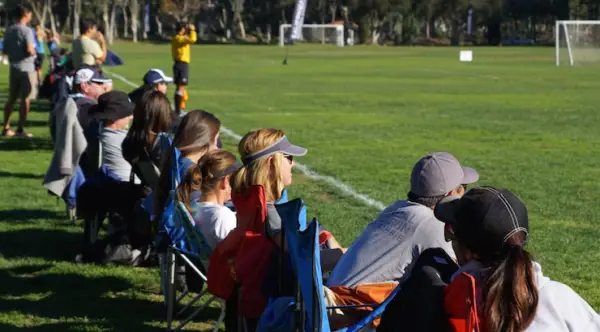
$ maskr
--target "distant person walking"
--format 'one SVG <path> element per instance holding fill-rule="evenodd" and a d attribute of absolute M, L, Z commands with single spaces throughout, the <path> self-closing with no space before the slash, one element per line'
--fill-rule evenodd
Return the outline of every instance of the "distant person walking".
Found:
<path fill-rule="evenodd" d="M 36 97 L 38 83 L 35 69 L 36 45 L 34 38 L 33 30 L 26 25 L 31 21 L 32 15 L 32 11 L 27 5 L 18 5 L 15 14 L 19 18 L 18 22 L 9 28 L 5 34 L 3 46 L 3 51 L 8 57 L 10 63 L 9 86 L 9 96 L 5 107 L 3 136 L 14 136 L 31 137 L 31 134 L 24 131 L 24 127 L 30 107 L 30 100 Z M 10 120 L 13 110 L 14 105 L 18 98 L 20 101 L 19 119 L 17 132 L 12 131 L 10 127 Z"/>
<path fill-rule="evenodd" d="M 94 66 L 98 66 L 104 62 L 107 55 L 107 49 L 104 35 L 98 30 L 95 22 L 83 21 L 80 24 L 80 28 L 81 36 L 73 41 L 72 46 L 72 57 L 73 67 L 78 70 L 82 65 Z"/>
<path fill-rule="evenodd" d="M 172 56 L 174 63 L 173 70 L 174 82 L 176 85 L 176 89 L 174 99 L 176 114 L 180 114 L 183 109 L 185 109 L 185 104 L 187 100 L 187 93 L 186 86 L 188 85 L 189 67 L 190 60 L 191 58 L 190 45 L 195 43 L 197 40 L 197 35 L 195 27 L 193 24 L 186 24 L 180 23 L 178 26 L 178 34 L 172 38 Z"/>

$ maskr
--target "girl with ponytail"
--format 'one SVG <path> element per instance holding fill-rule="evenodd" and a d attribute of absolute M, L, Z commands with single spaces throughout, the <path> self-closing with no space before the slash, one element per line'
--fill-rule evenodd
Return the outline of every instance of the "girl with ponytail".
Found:
<path fill-rule="evenodd" d="M 460 268 L 453 276 L 453 281 L 466 275 L 474 278 L 476 286 L 476 305 L 480 331 L 490 332 L 553 331 L 600 331 L 600 319 L 597 313 L 578 295 L 566 285 L 553 281 L 543 275 L 539 264 L 533 261 L 531 254 L 524 248 L 529 236 L 528 216 L 526 207 L 520 199 L 508 190 L 489 187 L 477 187 L 468 192 L 461 198 L 447 197 L 435 206 L 435 217 L 446 223 L 445 231 L 446 239 L 452 242 Z M 462 299 L 451 299 L 460 302 Z"/>
<path fill-rule="evenodd" d="M 213 249 L 236 227 L 236 215 L 223 204 L 231 199 L 231 190 L 230 181 L 231 175 L 241 167 L 232 153 L 224 150 L 215 150 L 207 153 L 197 163 L 188 170 L 184 179 L 177 189 L 176 194 L 179 201 L 183 202 L 194 218 L 196 228 L 203 236 L 208 245 Z M 202 192 L 198 201 L 192 199 L 193 192 Z"/>

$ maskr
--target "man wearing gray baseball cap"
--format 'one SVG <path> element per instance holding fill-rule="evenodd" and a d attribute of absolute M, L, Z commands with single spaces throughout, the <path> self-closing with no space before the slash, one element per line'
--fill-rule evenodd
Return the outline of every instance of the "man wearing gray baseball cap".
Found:
<path fill-rule="evenodd" d="M 327 282 L 328 288 L 335 293 L 337 288 L 356 288 L 360 286 L 376 284 L 384 288 L 388 284 L 391 291 L 409 273 L 419 254 L 427 249 L 441 247 L 452 257 L 456 257 L 451 246 L 444 238 L 444 228 L 435 217 L 433 210 L 436 204 L 445 197 L 450 196 L 461 197 L 465 192 L 466 185 L 474 183 L 480 178 L 474 169 L 462 166 L 456 158 L 449 153 L 439 152 L 426 155 L 417 162 L 412 170 L 408 200 L 400 200 L 387 207 L 363 232 L 354 242 L 336 265 Z M 345 302 L 341 299 L 333 302 Z"/>

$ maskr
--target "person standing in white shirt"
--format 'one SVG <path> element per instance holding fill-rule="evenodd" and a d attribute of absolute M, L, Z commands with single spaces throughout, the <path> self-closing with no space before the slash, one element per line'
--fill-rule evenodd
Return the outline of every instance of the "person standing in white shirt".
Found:
<path fill-rule="evenodd" d="M 232 153 L 224 150 L 214 150 L 209 152 L 200 159 L 197 164 L 189 169 L 186 176 L 177 190 L 177 199 L 184 203 L 193 216 L 196 228 L 202 236 L 207 245 L 213 250 L 236 226 L 236 214 L 224 206 L 225 202 L 231 199 L 230 176 L 241 167 Z M 201 191 L 200 197 L 196 202 L 192 198 L 192 193 Z"/>

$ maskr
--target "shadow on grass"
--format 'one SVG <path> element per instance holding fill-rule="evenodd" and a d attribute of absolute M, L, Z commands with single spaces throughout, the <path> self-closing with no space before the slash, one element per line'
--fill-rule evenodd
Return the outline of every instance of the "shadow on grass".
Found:
<path fill-rule="evenodd" d="M 16 311 L 23 315 L 56 320 L 75 319 L 81 320 L 85 316 L 85 322 L 56 323 L 51 322 L 33 327 L 16 327 L 26 322 L 14 321 L 15 325 L 0 324 L 0 331 L 60 331 L 89 330 L 92 326 L 113 331 L 162 331 L 162 328 L 147 326 L 146 322 L 163 320 L 166 313 L 164 303 L 135 298 L 135 293 L 126 292 L 134 287 L 129 280 L 112 276 L 89 277 L 70 272 L 61 273 L 42 273 L 49 266 L 42 264 L 21 266 L 16 268 L 0 269 L 0 292 L 11 299 L 0 301 L 0 312 Z M 218 316 L 219 310 L 215 308 L 206 308 L 198 319 L 213 319 Z"/>
<path fill-rule="evenodd" d="M 25 127 L 44 127 L 49 128 L 49 121 L 47 120 L 27 120 Z M 49 129 L 48 130 L 49 132 Z"/>
<path fill-rule="evenodd" d="M 37 179 L 42 180 L 44 176 L 43 174 L 23 173 L 16 172 L 0 171 L 0 177 L 10 178 L 29 179 Z"/>
<path fill-rule="evenodd" d="M 73 233 L 61 230 L 53 229 L 33 229 L 32 228 L 0 232 L 0 255 L 8 259 L 22 257 L 29 257 L 42 258 L 49 261 L 74 261 L 75 256 L 81 248 L 83 241 L 83 235 L 80 233 Z"/>
<path fill-rule="evenodd" d="M 128 326 L 130 331 L 139 331 L 146 330 L 144 324 L 145 320 L 153 320 L 155 315 L 160 314 L 160 303 L 156 304 L 148 301 L 107 297 L 107 294 L 122 292 L 132 287 L 131 283 L 124 279 L 110 276 L 92 278 L 72 273 L 60 274 L 56 273 L 36 275 L 19 273 L 13 269 L 0 270 L 0 290 L 13 299 L 0 301 L 0 312 L 16 311 L 23 315 L 30 315 L 42 318 L 55 319 L 86 317 L 93 325 L 95 320 L 103 327 L 119 327 Z M 61 331 L 70 330 L 78 325 L 82 327 L 82 322 L 56 324 L 52 323 L 18 329 L 29 331 Z M 10 325 L 0 328 L 3 332 L 18 327 Z M 38 298 L 32 298 L 37 294 L 45 294 Z M 24 323 L 17 320 L 14 324 L 19 325 Z M 136 316 L 141 318 L 132 319 Z"/>
<path fill-rule="evenodd" d="M 31 137 L 33 138 L 11 137 L 4 137 L 0 139 L 0 151 L 20 151 L 43 150 L 47 150 L 52 151 L 54 148 L 52 142 L 49 138 Z"/>
<path fill-rule="evenodd" d="M 64 218 L 64 213 L 59 213 L 55 211 L 51 211 L 42 209 L 11 209 L 9 210 L 0 210 L 0 221 L 10 222 L 11 221 L 17 221 L 21 222 L 26 221 L 33 221 L 41 219 L 57 219 Z"/>

